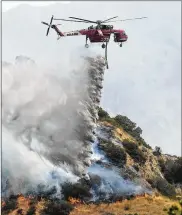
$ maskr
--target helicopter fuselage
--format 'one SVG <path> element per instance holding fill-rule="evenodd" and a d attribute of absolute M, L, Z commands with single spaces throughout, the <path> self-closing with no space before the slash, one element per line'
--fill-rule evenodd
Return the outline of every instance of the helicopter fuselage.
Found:
<path fill-rule="evenodd" d="M 75 36 L 84 35 L 89 39 L 91 43 L 108 42 L 110 39 L 111 34 L 114 34 L 114 42 L 123 42 L 127 41 L 128 37 L 125 32 L 124 30 L 113 29 L 113 26 L 107 25 L 103 25 L 94 27 L 92 26 L 88 27 L 88 29 L 84 29 L 67 32 L 64 32 L 64 33 L 60 31 L 59 30 L 56 25 L 52 25 L 52 26 L 60 37 L 69 36 Z"/>

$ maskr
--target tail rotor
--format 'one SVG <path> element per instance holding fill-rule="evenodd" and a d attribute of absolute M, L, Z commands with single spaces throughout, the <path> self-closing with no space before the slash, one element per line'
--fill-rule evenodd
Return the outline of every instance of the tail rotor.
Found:
<path fill-rule="evenodd" d="M 50 24 L 49 24 L 45 22 L 40 22 L 43 24 L 48 26 L 47 33 L 46 31 L 46 36 L 48 36 L 50 29 L 51 26 L 52 28 L 52 23 L 54 16 L 52 16 L 50 22 Z"/>

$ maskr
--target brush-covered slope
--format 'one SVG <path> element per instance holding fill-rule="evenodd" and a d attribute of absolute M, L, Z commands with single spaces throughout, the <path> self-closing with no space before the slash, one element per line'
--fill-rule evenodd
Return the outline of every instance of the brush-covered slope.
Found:
<path fill-rule="evenodd" d="M 141 136 L 141 130 L 126 117 L 118 116 L 111 118 L 103 109 L 99 108 L 96 135 L 98 140 L 97 145 L 97 157 L 95 152 L 95 158 L 93 158 L 93 165 L 88 172 L 90 178 L 86 180 L 85 178 L 80 179 L 76 184 L 65 183 L 61 190 L 65 197 L 62 200 L 51 197 L 51 191 L 34 196 L 35 195 L 24 196 L 22 195 L 12 196 L 7 200 L 2 202 L 2 214 L 21 214 L 28 215 L 32 214 L 41 215 L 49 215 L 53 214 L 62 215 L 111 215 L 148 215 L 152 214 L 159 215 L 182 215 L 181 207 L 182 203 L 181 197 L 181 158 L 162 154 L 160 148 L 153 149 L 145 143 Z M 146 192 L 150 190 L 149 194 L 143 193 L 131 193 L 127 195 L 115 192 L 110 192 L 110 196 L 108 197 L 102 193 L 95 192 L 98 198 L 92 202 L 88 199 L 93 199 L 93 186 L 99 185 L 104 178 L 101 172 L 94 172 L 94 165 L 105 168 L 105 171 L 110 170 L 114 172 L 113 167 L 118 170 L 122 179 L 134 182 L 139 183 L 146 188 Z M 138 130 L 138 133 L 131 130 L 131 125 L 135 125 L 133 130 Z"/>
<path fill-rule="evenodd" d="M 80 201 L 79 199 L 71 198 L 67 201 L 61 200 L 57 201 L 44 198 L 32 197 L 31 196 L 27 197 L 20 195 L 16 196 L 12 196 L 8 201 L 2 203 L 2 215 L 16 215 L 20 214 L 25 215 L 35 215 L 33 214 L 40 215 L 152 215 L 182 215 L 182 201 L 169 199 L 163 196 L 154 196 L 144 195 L 126 199 L 122 201 L 118 201 L 111 203 L 94 203 L 86 204 Z"/>
<path fill-rule="evenodd" d="M 142 129 L 139 127 L 126 116 L 118 115 L 114 117 L 110 117 L 108 113 L 101 108 L 99 108 L 99 120 L 98 124 L 104 129 L 109 129 L 109 136 L 106 138 L 99 137 L 99 146 L 106 154 L 109 158 L 111 162 L 121 166 L 125 171 L 123 171 L 123 177 L 129 178 L 135 180 L 142 178 L 152 189 L 166 196 L 173 197 L 177 195 L 182 195 L 182 158 L 180 157 L 163 154 L 161 148 L 157 147 L 153 150 L 145 141 L 142 137 Z"/>

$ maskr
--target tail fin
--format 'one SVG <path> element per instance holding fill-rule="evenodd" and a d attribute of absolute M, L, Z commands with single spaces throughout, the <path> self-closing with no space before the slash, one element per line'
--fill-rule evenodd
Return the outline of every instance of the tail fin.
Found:
<path fill-rule="evenodd" d="M 52 25 L 51 27 L 55 30 L 59 37 L 61 37 L 65 36 L 64 33 L 63 33 L 58 29 L 57 25 L 61 25 L 62 24 L 58 24 L 56 25 Z"/>

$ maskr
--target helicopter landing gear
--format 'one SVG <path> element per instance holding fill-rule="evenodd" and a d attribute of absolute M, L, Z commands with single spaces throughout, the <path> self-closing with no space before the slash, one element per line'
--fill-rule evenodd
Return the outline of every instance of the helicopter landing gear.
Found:
<path fill-rule="evenodd" d="M 103 43 L 101 47 L 102 47 L 103 49 L 107 46 Z"/>
<path fill-rule="evenodd" d="M 85 47 L 88 48 L 89 46 L 87 43 L 88 37 L 86 35 L 86 42 Z"/>
<path fill-rule="evenodd" d="M 121 42 L 119 46 L 122 47 L 122 43 Z"/>

